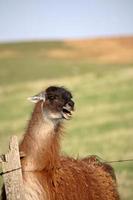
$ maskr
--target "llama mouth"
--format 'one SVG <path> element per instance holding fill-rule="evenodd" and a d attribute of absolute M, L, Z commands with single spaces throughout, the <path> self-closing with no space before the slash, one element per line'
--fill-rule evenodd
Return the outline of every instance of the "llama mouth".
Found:
<path fill-rule="evenodd" d="M 64 119 L 70 119 L 72 115 L 72 110 L 66 107 L 63 107 L 62 114 Z"/>

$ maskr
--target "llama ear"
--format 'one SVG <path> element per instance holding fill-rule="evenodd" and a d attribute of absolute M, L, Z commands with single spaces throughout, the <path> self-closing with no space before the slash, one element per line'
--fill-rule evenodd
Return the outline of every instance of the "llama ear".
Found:
<path fill-rule="evenodd" d="M 45 95 L 41 93 L 40 94 L 32 96 L 33 97 L 28 97 L 28 100 L 31 102 L 36 103 L 42 100 L 45 102 Z"/>

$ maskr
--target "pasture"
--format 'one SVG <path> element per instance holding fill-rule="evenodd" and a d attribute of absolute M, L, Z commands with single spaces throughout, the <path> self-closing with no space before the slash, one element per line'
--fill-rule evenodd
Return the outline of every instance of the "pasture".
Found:
<path fill-rule="evenodd" d="M 8 150 L 8 144 L 10 136 L 16 134 L 20 140 L 26 128 L 26 126 L 34 105 L 27 101 L 27 97 L 35 94 L 50 85 L 54 85 L 65 86 L 71 90 L 76 104 L 76 109 L 72 120 L 65 122 L 65 132 L 62 141 L 62 152 L 75 157 L 80 157 L 90 155 L 97 155 L 103 159 L 108 161 L 112 160 L 127 159 L 133 158 L 133 49 L 133 38 L 108 40 L 102 40 L 71 42 L 73 41 L 60 42 L 56 41 L 50 42 L 32 42 L 26 43 L 0 44 L 0 155 Z M 120 193 L 122 200 L 133 200 L 133 162 L 126 162 L 124 163 L 115 163 L 111 165 L 115 168 Z"/>

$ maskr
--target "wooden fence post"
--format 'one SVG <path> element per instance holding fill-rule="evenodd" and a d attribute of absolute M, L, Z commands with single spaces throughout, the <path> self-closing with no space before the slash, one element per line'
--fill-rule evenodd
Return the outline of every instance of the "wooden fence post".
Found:
<path fill-rule="evenodd" d="M 8 153 L 4 155 L 4 162 L 2 158 L 2 167 L 4 183 L 5 187 L 6 195 L 7 200 L 24 200 L 23 184 L 22 173 L 20 159 L 18 143 L 17 138 L 16 136 L 13 136 L 10 141 L 9 147 L 9 151 Z"/>

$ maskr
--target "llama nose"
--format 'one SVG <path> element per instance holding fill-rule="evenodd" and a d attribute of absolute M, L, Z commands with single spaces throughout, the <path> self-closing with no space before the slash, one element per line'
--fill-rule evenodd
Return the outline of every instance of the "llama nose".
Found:
<path fill-rule="evenodd" d="M 68 103 L 69 106 L 73 109 L 74 109 L 74 103 L 71 99 Z"/>

